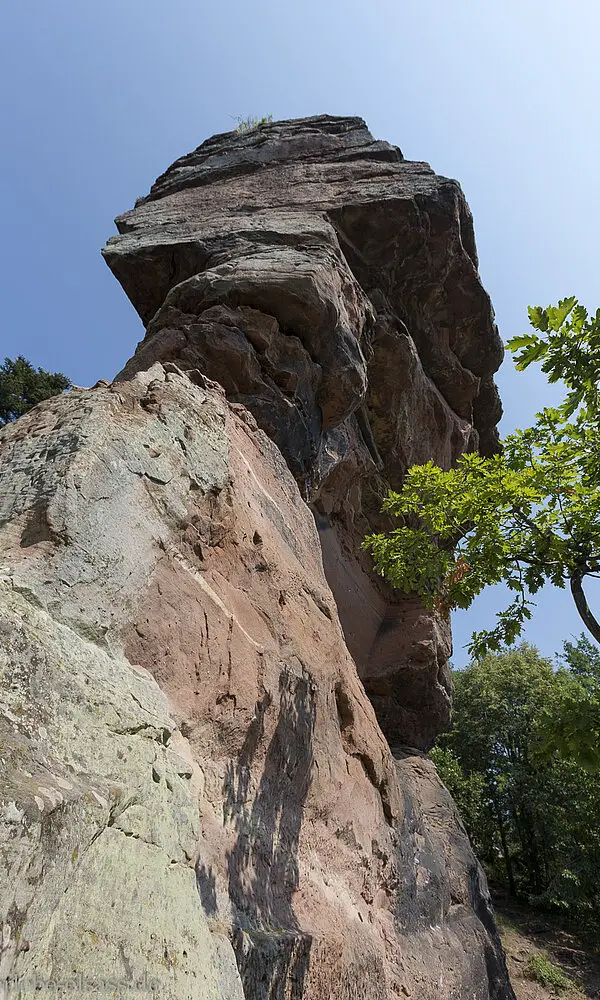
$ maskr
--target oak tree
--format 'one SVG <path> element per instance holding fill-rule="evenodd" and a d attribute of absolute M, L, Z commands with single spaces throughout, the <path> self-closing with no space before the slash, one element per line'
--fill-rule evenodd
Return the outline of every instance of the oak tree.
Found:
<path fill-rule="evenodd" d="M 560 588 L 569 587 L 580 617 L 593 637 L 600 642 L 600 623 L 590 609 L 583 590 L 584 580 L 600 575 L 600 309 L 592 316 L 572 297 L 553 307 L 528 309 L 532 331 L 508 342 L 520 371 L 537 362 L 550 382 L 562 381 L 567 391 L 562 406 L 543 409 L 530 429 L 518 430 L 503 440 L 501 453 L 487 459 L 475 453 L 464 454 L 451 470 L 442 470 L 432 462 L 409 468 L 401 491 L 390 491 L 383 508 L 398 521 L 393 530 L 368 536 L 363 544 L 372 554 L 377 571 L 399 590 L 420 595 L 427 606 L 443 609 L 467 608 L 486 586 L 504 582 L 515 597 L 499 614 L 494 628 L 473 634 L 469 650 L 476 657 L 516 640 L 532 612 L 532 597 L 548 581 Z"/>

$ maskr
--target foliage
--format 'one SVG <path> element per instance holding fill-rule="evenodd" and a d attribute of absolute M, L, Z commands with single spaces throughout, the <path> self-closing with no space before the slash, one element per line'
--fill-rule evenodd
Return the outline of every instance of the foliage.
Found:
<path fill-rule="evenodd" d="M 240 116 L 235 116 L 235 120 L 237 123 L 236 133 L 241 134 L 250 131 L 258 127 L 258 126 L 270 123 L 273 119 L 272 113 L 261 118 L 257 118 L 250 116 L 243 118 Z"/>
<path fill-rule="evenodd" d="M 474 634 L 468 650 L 477 657 L 516 641 L 532 611 L 531 597 L 548 581 L 563 589 L 568 582 L 580 617 L 594 638 L 600 642 L 600 626 L 589 608 L 582 587 L 585 577 L 600 575 L 600 363 L 600 309 L 593 318 L 571 297 L 555 307 L 529 309 L 530 319 L 534 331 L 509 342 L 519 371 L 538 361 L 551 382 L 562 379 L 568 391 L 563 404 L 557 408 L 545 408 L 531 428 L 516 431 L 504 440 L 502 453 L 486 459 L 476 454 L 464 454 L 453 469 L 443 471 L 432 462 L 409 469 L 401 492 L 390 492 L 382 508 L 400 523 L 390 532 L 370 535 L 363 544 L 373 555 L 376 570 L 399 590 L 420 595 L 428 606 L 447 612 L 454 607 L 467 608 L 486 586 L 504 581 L 515 596 L 509 606 L 498 614 L 495 628 Z"/>
<path fill-rule="evenodd" d="M 551 962 L 547 956 L 540 954 L 531 955 L 525 967 L 525 974 L 528 978 L 537 982 L 544 987 L 558 991 L 558 992 L 569 989 L 576 985 L 573 979 L 569 976 L 558 966 Z"/>
<path fill-rule="evenodd" d="M 556 750 L 563 758 L 572 760 L 589 771 L 600 771 L 600 651 L 582 635 L 576 644 L 566 642 L 564 646 L 563 665 L 556 673 L 552 704 L 547 707 L 541 719 L 539 728 L 540 742 L 539 754 L 541 759 L 546 759 Z"/>
<path fill-rule="evenodd" d="M 540 751 L 550 729 L 558 729 L 569 684 L 574 686 L 570 696 L 575 704 L 582 678 L 591 677 L 596 669 L 600 652 L 583 638 L 565 646 L 565 654 L 559 670 L 527 644 L 499 655 L 490 653 L 463 671 L 454 671 L 455 694 L 453 728 L 439 740 L 431 755 L 442 778 L 457 802 L 471 841 L 490 878 L 513 895 L 558 912 L 596 932 L 600 929 L 600 782 L 574 758 Z M 588 672 L 583 663 L 590 652 Z"/>
<path fill-rule="evenodd" d="M 512 338 L 507 345 L 512 352 L 520 351 L 515 360 L 517 369 L 521 371 L 526 369 L 531 363 L 541 361 L 541 369 L 552 383 L 562 381 L 569 390 L 562 407 L 563 414 L 567 419 L 583 406 L 582 418 L 587 421 L 598 419 L 598 385 L 600 381 L 600 308 L 593 317 L 573 296 L 560 301 L 556 307 L 528 307 L 530 324 L 536 332 Z"/>
<path fill-rule="evenodd" d="M 0 369 L 0 427 L 16 419 L 38 403 L 71 387 L 71 381 L 61 373 L 51 373 L 41 368 L 34 368 L 22 355 L 13 360 L 6 358 Z"/>
<path fill-rule="evenodd" d="M 563 653 L 560 659 L 573 676 L 594 680 L 600 684 L 600 651 L 583 633 L 575 643 L 566 641 L 563 646 Z"/>

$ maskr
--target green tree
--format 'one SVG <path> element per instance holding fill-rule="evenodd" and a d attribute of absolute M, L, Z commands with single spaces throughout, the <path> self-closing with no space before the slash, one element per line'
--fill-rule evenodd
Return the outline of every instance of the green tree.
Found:
<path fill-rule="evenodd" d="M 532 647 L 525 644 L 504 654 L 490 654 L 454 674 L 455 694 L 453 725 L 431 753 L 440 774 L 456 801 L 475 849 L 493 883 L 504 885 L 512 894 L 561 913 L 600 929 L 600 787 L 597 777 L 573 760 L 554 752 L 549 757 L 539 751 L 550 716 L 559 717 L 561 709 L 560 690 L 571 680 L 578 685 L 589 647 L 581 639 L 568 650 L 558 671 Z M 592 647 L 588 674 L 596 669 L 599 651 Z M 579 666 L 569 666 L 573 648 Z"/>
<path fill-rule="evenodd" d="M 600 650 L 582 633 L 575 643 L 567 641 L 563 644 L 563 653 L 560 658 L 572 675 L 594 680 L 600 683 Z"/>
<path fill-rule="evenodd" d="M 493 866 L 494 859 L 502 859 L 503 869 L 510 892 L 516 895 L 523 881 L 520 869 L 525 868 L 528 874 L 527 888 L 541 892 L 544 878 L 540 838 L 544 828 L 536 812 L 542 800 L 540 783 L 532 795 L 530 767 L 532 752 L 537 749 L 536 723 L 549 699 L 553 676 L 552 664 L 538 656 L 531 647 L 525 646 L 501 656 L 489 654 L 465 670 L 454 674 L 454 726 L 448 737 L 440 742 L 443 749 L 450 750 L 458 761 L 471 788 L 476 782 L 483 792 L 477 819 L 470 832 L 477 852 Z M 457 787 L 454 777 L 444 769 L 444 778 L 449 779 L 451 792 L 456 795 Z M 464 809 L 464 797 L 459 787 L 456 797 L 460 808 Z M 471 803 L 468 816 L 475 814 Z"/>
<path fill-rule="evenodd" d="M 22 355 L 13 360 L 6 358 L 0 369 L 0 427 L 12 421 L 25 413 L 38 403 L 71 387 L 72 383 L 66 376 L 60 373 L 51 373 L 41 368 L 34 368 Z"/>
<path fill-rule="evenodd" d="M 533 426 L 505 438 L 502 453 L 491 458 L 465 453 L 451 470 L 443 471 L 432 462 L 409 469 L 402 490 L 389 492 L 383 509 L 400 523 L 388 532 L 368 536 L 363 545 L 372 553 L 377 571 L 401 591 L 419 594 L 429 608 L 435 606 L 446 612 L 455 607 L 466 608 L 487 585 L 504 582 L 515 595 L 509 606 L 498 614 L 495 628 L 473 634 L 469 652 L 478 657 L 516 641 L 532 611 L 532 596 L 548 581 L 561 588 L 569 586 L 579 615 L 592 636 L 600 642 L 600 624 L 589 608 L 583 589 L 584 579 L 600 575 L 600 310 L 592 317 L 571 297 L 555 307 L 529 309 L 529 318 L 534 331 L 509 342 L 519 371 L 538 361 L 551 382 L 562 380 L 568 392 L 561 407 L 543 409 Z"/>
<path fill-rule="evenodd" d="M 540 759 L 548 759 L 556 750 L 564 760 L 571 760 L 591 772 L 600 770 L 600 651 L 582 634 L 576 643 L 565 642 L 562 662 L 556 674 L 552 701 L 547 706 L 540 721 Z"/>

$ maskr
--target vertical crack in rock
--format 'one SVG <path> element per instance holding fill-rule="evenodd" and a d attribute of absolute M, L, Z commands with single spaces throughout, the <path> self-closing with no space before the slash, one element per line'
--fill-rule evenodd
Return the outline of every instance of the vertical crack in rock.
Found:
<path fill-rule="evenodd" d="M 49 399 L 0 432 L 0 980 L 64 990 L 76 975 L 82 997 L 107 977 L 178 1000 L 192 995 L 203 1000 L 392 1000 L 399 997 L 513 1000 L 486 886 L 457 814 L 425 752 L 449 720 L 449 625 L 391 592 L 372 573 L 359 543 L 381 520 L 381 498 L 413 462 L 433 459 L 448 468 L 463 450 L 495 451 L 500 405 L 492 377 L 503 355 L 489 300 L 479 280 L 471 216 L 459 186 L 372 137 L 361 119 L 319 116 L 213 137 L 171 166 L 118 225 L 103 254 L 145 323 L 146 335 L 115 382 Z"/>

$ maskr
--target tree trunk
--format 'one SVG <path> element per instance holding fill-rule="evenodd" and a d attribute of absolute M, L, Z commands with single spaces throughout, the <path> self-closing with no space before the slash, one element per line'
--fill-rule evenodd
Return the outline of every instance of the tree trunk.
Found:
<path fill-rule="evenodd" d="M 517 894 L 512 864 L 507 841 L 505 827 L 500 808 L 495 796 L 491 796 L 498 824 L 502 849 L 507 875 L 510 896 L 515 898 Z"/>
<path fill-rule="evenodd" d="M 570 585 L 573 598 L 578 612 L 586 627 L 599 644 L 600 642 L 600 625 L 592 613 L 588 605 L 585 595 L 583 591 L 582 582 L 584 573 L 577 571 L 570 578 Z"/>

